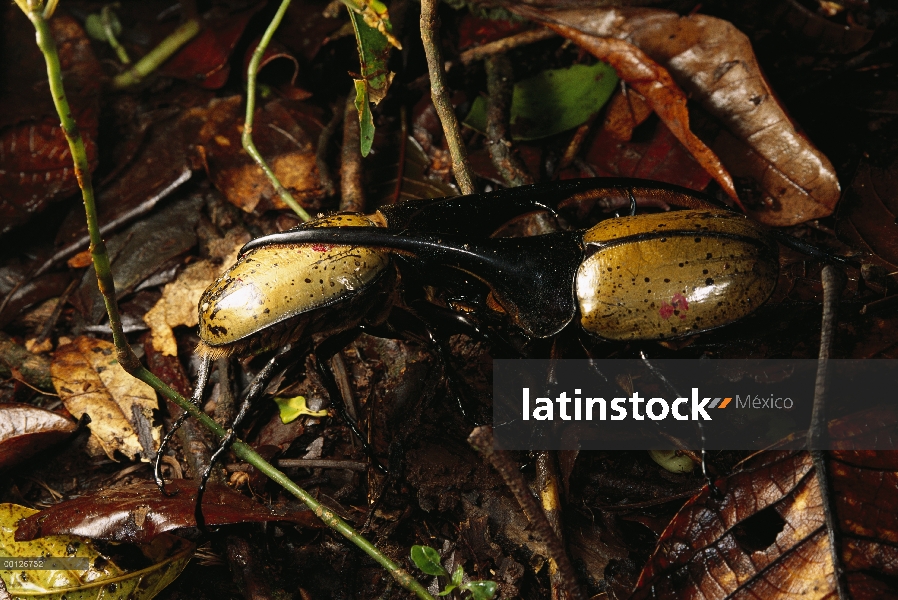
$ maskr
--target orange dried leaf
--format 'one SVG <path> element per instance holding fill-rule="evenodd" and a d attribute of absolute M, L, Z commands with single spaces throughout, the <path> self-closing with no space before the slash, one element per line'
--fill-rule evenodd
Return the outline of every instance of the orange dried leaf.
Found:
<path fill-rule="evenodd" d="M 606 38 L 626 39 L 664 67 L 681 87 L 724 125 L 726 133 L 711 145 L 732 174 L 754 178 L 763 193 L 763 205 L 751 211 L 755 217 L 768 224 L 782 226 L 795 224 L 831 214 L 840 196 L 840 188 L 832 163 L 796 129 L 778 102 L 760 70 L 749 39 L 729 22 L 704 15 L 681 16 L 669 11 L 636 8 L 541 11 L 516 5 L 507 5 L 510 9 L 542 22 L 581 45 L 581 40 Z"/>
<path fill-rule="evenodd" d="M 732 178 L 713 151 L 689 130 L 689 117 L 686 96 L 664 67 L 655 62 L 637 47 L 626 41 L 608 37 L 596 37 L 569 26 L 556 23 L 545 24 L 561 35 L 571 40 L 614 68 L 620 78 L 645 98 L 649 104 L 677 138 L 735 202 L 741 206 Z"/>
<path fill-rule="evenodd" d="M 748 458 L 737 473 L 715 482 L 723 497 L 715 497 L 707 487 L 683 507 L 661 536 L 654 553 L 642 573 L 631 599 L 656 598 L 702 598 L 706 600 L 745 598 L 822 600 L 837 597 L 829 533 L 825 522 L 822 498 L 812 458 L 805 451 L 765 451 Z M 842 450 L 826 453 L 840 543 L 839 556 L 845 570 L 845 580 L 852 598 L 896 598 L 892 584 L 898 574 L 898 519 L 893 508 L 898 504 L 898 451 L 846 451 Z M 874 410 L 830 424 L 830 437 L 835 440 L 850 436 L 883 436 L 895 419 L 894 411 Z"/>

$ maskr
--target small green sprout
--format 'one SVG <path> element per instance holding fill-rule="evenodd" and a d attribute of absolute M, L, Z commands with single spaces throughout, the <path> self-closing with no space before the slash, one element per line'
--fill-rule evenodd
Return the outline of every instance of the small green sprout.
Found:
<path fill-rule="evenodd" d="M 274 399 L 278 407 L 281 420 L 283 424 L 287 424 L 298 418 L 299 416 L 306 415 L 314 417 L 324 417 L 328 416 L 328 410 L 321 410 L 315 411 L 308 408 L 306 399 L 302 395 L 289 398 L 274 397 Z"/>
<path fill-rule="evenodd" d="M 457 589 L 462 592 L 469 592 L 471 600 L 490 600 L 495 597 L 497 590 L 497 583 L 493 581 L 474 581 L 464 582 L 464 571 L 460 564 L 450 576 L 447 570 L 442 566 L 440 556 L 434 548 L 426 546 L 414 545 L 411 550 L 411 559 L 420 570 L 429 575 L 440 577 L 450 577 L 450 581 L 439 594 L 439 596 L 447 596 Z"/>

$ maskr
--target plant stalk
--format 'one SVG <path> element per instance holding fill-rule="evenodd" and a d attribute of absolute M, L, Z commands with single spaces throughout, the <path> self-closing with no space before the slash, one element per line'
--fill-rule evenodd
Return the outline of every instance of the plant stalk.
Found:
<path fill-rule="evenodd" d="M 259 166 L 268 178 L 281 200 L 288 206 L 304 221 L 309 220 L 310 216 L 306 210 L 299 204 L 281 183 L 253 143 L 252 134 L 256 101 L 256 83 L 259 67 L 265 51 L 289 6 L 292 0 L 282 0 L 280 7 L 272 19 L 254 51 L 247 70 L 247 95 L 245 120 L 242 135 L 242 144 L 244 149 Z"/>
<path fill-rule="evenodd" d="M 151 386 L 159 393 L 178 405 L 219 437 L 224 437 L 227 432 L 211 418 L 152 373 L 140 363 L 127 341 L 118 309 L 108 253 L 100 232 L 91 177 L 85 148 L 65 94 L 57 49 L 48 24 L 39 8 L 24 11 L 35 28 L 37 43 L 45 58 L 52 97 L 73 158 L 76 177 L 82 192 L 91 244 L 90 249 L 100 291 L 104 298 L 119 362 L 128 373 Z M 232 447 L 238 457 L 256 468 L 306 504 L 324 523 L 348 539 L 391 573 L 400 584 L 423 600 L 435 600 L 419 582 L 360 535 L 346 522 L 266 461 L 247 444 L 237 440 Z"/>
<path fill-rule="evenodd" d="M 195 19 L 190 19 L 181 25 L 129 69 L 115 77 L 112 82 L 113 88 L 118 89 L 126 88 L 139 83 L 148 75 L 158 68 L 188 42 L 200 32 L 201 28 L 199 21 Z"/>

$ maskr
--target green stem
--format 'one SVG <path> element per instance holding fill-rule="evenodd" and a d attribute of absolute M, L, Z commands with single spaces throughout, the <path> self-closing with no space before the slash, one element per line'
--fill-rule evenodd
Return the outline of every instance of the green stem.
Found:
<path fill-rule="evenodd" d="M 101 18 L 104 31 L 106 35 L 107 41 L 116 53 L 121 63 L 127 65 L 131 63 L 130 57 L 128 55 L 126 50 L 118 41 L 113 30 L 112 20 L 113 16 L 111 5 L 105 5 L 101 11 Z"/>
<path fill-rule="evenodd" d="M 198 20 L 192 19 L 184 23 L 163 40 L 152 50 L 129 69 L 114 78 L 112 84 L 115 89 L 120 89 L 132 86 L 138 83 L 164 63 L 175 53 L 200 32 L 201 26 Z"/>
<path fill-rule="evenodd" d="M 52 97 L 73 158 L 76 177 L 82 192 L 91 244 L 91 253 L 99 285 L 109 317 L 118 359 L 123 368 L 133 376 L 153 387 L 156 391 L 177 404 L 219 437 L 223 437 L 227 432 L 211 418 L 140 364 L 124 335 L 121 318 L 115 298 L 115 289 L 107 250 L 100 234 L 93 190 L 86 151 L 65 94 L 57 49 L 46 20 L 38 10 L 25 10 L 26 14 L 35 27 L 37 43 L 45 58 Z M 424 587 L 403 569 L 361 536 L 347 523 L 266 461 L 245 443 L 238 441 L 232 447 L 238 457 L 252 465 L 306 504 L 327 525 L 348 539 L 389 571 L 400 584 L 423 600 L 434 600 Z"/>
<path fill-rule="evenodd" d="M 289 6 L 291 0 L 282 0 L 280 7 L 272 19 L 253 53 L 247 72 L 247 96 L 245 121 L 242 136 L 242 144 L 244 149 L 260 167 L 268 178 L 281 200 L 288 206 L 305 222 L 311 217 L 284 187 L 261 155 L 253 142 L 252 135 L 256 98 L 256 81 L 260 63 L 266 49 Z"/>

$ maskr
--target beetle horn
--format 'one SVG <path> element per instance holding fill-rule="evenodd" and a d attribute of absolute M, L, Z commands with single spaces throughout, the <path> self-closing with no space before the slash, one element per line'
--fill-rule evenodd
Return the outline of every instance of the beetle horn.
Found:
<path fill-rule="evenodd" d="M 532 336 L 542 338 L 555 335 L 571 321 L 576 311 L 573 283 L 578 268 L 584 257 L 582 233 L 566 232 L 523 238 L 476 238 L 417 232 L 390 233 L 375 227 L 318 227 L 290 231 L 257 238 L 243 247 L 241 254 L 263 245 L 320 244 L 385 248 L 413 256 L 425 264 L 437 264 L 466 272 L 486 283 L 497 300 L 519 326 Z"/>

